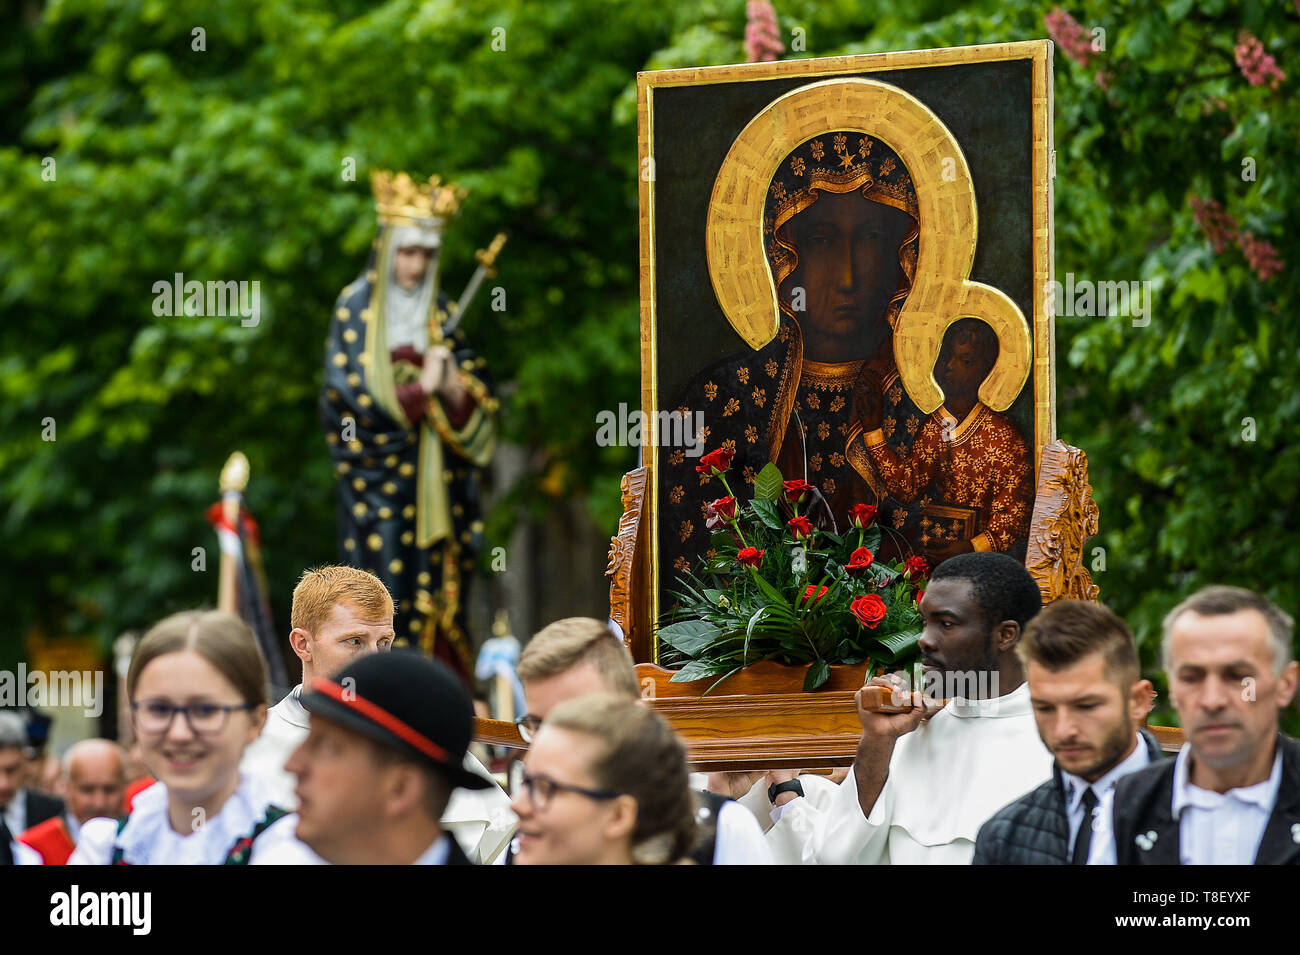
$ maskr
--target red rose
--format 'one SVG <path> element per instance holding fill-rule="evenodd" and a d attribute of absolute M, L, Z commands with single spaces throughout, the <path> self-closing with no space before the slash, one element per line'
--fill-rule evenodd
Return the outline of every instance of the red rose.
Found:
<path fill-rule="evenodd" d="M 735 518 L 737 503 L 734 497 L 727 496 L 713 501 L 709 506 L 710 515 L 716 514 L 727 519 Z"/>
<path fill-rule="evenodd" d="M 920 580 L 925 580 L 929 578 L 931 572 L 931 568 L 928 560 L 922 556 L 915 556 L 905 559 L 904 574 L 908 579 L 913 581 Z"/>
<path fill-rule="evenodd" d="M 853 551 L 848 562 L 845 567 L 846 571 L 853 577 L 860 577 L 872 564 L 875 558 L 867 547 L 860 547 Z"/>
<path fill-rule="evenodd" d="M 918 591 L 915 597 L 918 606 L 923 598 L 926 590 L 918 590 Z"/>
<path fill-rule="evenodd" d="M 737 555 L 737 561 L 745 566 L 752 567 L 758 567 L 765 551 L 751 547 L 747 547 L 740 550 Z"/>
<path fill-rule="evenodd" d="M 808 605 L 814 604 L 827 594 L 829 588 L 823 585 L 814 597 L 813 593 L 817 585 L 808 585 L 803 595 L 801 602 Z"/>
<path fill-rule="evenodd" d="M 859 503 L 852 506 L 849 510 L 848 514 L 850 523 L 855 527 L 860 528 L 864 528 L 870 525 L 877 517 L 877 508 L 873 505 Z"/>
<path fill-rule="evenodd" d="M 866 628 L 875 629 L 887 613 L 887 606 L 878 594 L 868 594 L 855 598 L 850 605 L 850 609 L 860 625 Z"/>
<path fill-rule="evenodd" d="M 700 465 L 696 466 L 696 472 L 715 475 L 725 472 L 729 467 L 736 451 L 723 447 L 706 454 L 703 458 Z"/>
<path fill-rule="evenodd" d="M 810 521 L 804 516 L 796 516 L 786 523 L 791 530 L 793 535 L 797 538 L 810 538 L 813 533 L 813 527 Z"/>
<path fill-rule="evenodd" d="M 716 500 L 708 505 L 706 513 L 706 528 L 712 531 L 723 527 L 729 519 L 735 519 L 737 503 L 734 497 L 727 496 Z"/>
<path fill-rule="evenodd" d="M 783 490 L 788 501 L 795 504 L 801 503 L 806 496 L 815 490 L 813 486 L 805 481 L 801 480 L 783 481 Z"/>

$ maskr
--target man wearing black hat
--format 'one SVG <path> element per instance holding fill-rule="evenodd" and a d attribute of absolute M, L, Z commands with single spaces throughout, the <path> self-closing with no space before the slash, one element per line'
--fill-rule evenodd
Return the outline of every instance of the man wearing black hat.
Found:
<path fill-rule="evenodd" d="M 472 733 L 472 704 L 458 680 L 443 665 L 415 653 L 396 651 L 359 658 L 332 678 L 318 678 L 302 693 L 301 702 L 311 715 L 309 735 L 288 760 L 285 768 L 297 776 L 298 813 L 277 823 L 258 841 L 252 862 L 261 851 L 271 850 L 280 838 L 295 836 L 323 859 L 334 864 L 470 864 L 454 838 L 440 827 L 440 819 L 454 788 L 481 789 L 492 784 L 462 767 Z"/>

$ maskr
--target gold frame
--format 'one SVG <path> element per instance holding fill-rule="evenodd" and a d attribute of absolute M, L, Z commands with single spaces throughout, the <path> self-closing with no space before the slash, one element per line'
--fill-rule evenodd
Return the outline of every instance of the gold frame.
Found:
<path fill-rule="evenodd" d="M 1053 210 L 1052 43 L 1048 39 L 964 47 L 643 72 L 637 76 L 638 101 L 639 223 L 642 412 L 652 418 L 659 408 L 656 389 L 657 345 L 655 338 L 655 178 L 653 174 L 654 92 L 657 88 L 757 81 L 806 76 L 812 82 L 850 74 L 1010 60 L 1031 61 L 1032 164 L 1034 289 L 1050 289 L 1054 271 L 1052 259 Z M 1033 295 L 1033 358 L 1035 474 L 1041 466 L 1042 448 L 1056 438 L 1054 321 L 1047 294 Z M 643 463 L 650 468 L 649 628 L 654 638 L 653 658 L 658 660 L 659 576 L 658 446 L 649 442 L 643 449 Z M 928 323 L 922 338 L 928 340 L 949 324 L 941 316 Z M 943 297 L 963 308 L 965 286 L 945 291 Z M 979 291 L 1004 314 L 1007 303 L 1020 313 L 1002 292 L 993 297 Z M 926 354 L 927 340 L 904 343 L 919 356 Z M 769 277 L 765 287 L 747 296 L 774 294 Z M 920 383 L 920 394 L 926 395 L 933 380 Z M 733 324 L 752 345 L 754 335 Z M 938 315 L 931 300 L 924 310 Z M 969 262 L 958 278 L 968 278 Z M 807 87 L 783 95 L 787 97 L 806 91 Z M 975 226 L 972 207 L 971 235 Z M 964 158 L 957 163 L 964 170 Z"/>

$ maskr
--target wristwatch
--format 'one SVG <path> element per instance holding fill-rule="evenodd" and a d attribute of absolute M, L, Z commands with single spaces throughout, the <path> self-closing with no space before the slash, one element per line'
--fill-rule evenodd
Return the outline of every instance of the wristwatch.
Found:
<path fill-rule="evenodd" d="M 786 781 L 772 784 L 768 789 L 768 793 L 769 802 L 774 805 L 777 797 L 783 793 L 790 792 L 794 793 L 799 797 L 804 797 L 804 792 L 799 778 Z"/>

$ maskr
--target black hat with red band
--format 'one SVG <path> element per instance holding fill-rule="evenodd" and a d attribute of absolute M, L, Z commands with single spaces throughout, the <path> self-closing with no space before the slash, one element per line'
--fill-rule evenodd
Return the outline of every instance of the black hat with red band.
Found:
<path fill-rule="evenodd" d="M 384 653 L 368 654 L 349 664 L 332 679 L 318 678 L 301 694 L 301 703 L 307 710 L 443 772 L 455 788 L 486 789 L 494 784 L 462 766 L 472 736 L 473 716 L 472 702 L 461 683 L 444 665 L 411 651 L 394 650 Z"/>

